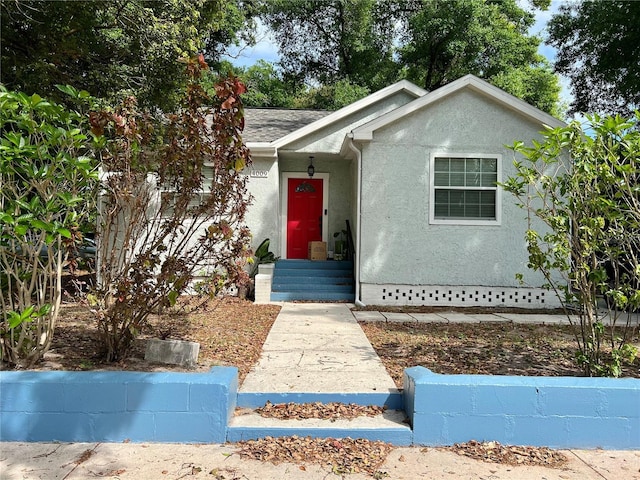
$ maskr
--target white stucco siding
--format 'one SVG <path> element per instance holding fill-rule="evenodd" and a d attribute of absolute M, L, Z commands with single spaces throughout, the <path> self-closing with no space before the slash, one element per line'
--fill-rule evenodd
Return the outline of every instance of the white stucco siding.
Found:
<path fill-rule="evenodd" d="M 281 256 L 280 248 L 279 219 L 278 213 L 279 201 L 279 175 L 277 162 L 273 159 L 263 159 L 254 157 L 252 166 L 245 172 L 249 175 L 251 169 L 263 175 L 266 171 L 266 177 L 254 176 L 249 177 L 247 187 L 254 200 L 248 209 L 245 219 L 252 235 L 252 247 L 256 249 L 265 238 L 270 238 L 270 249 L 277 256 Z"/>
<path fill-rule="evenodd" d="M 477 93 L 465 90 L 456 93 L 376 132 L 372 141 L 363 145 L 361 283 L 368 284 L 517 286 L 516 273 L 525 273 L 531 287 L 544 284 L 542 277 L 528 271 L 524 235 L 526 227 L 525 212 L 517 207 L 512 196 L 502 191 L 502 225 L 429 225 L 429 161 L 431 152 L 502 154 L 502 181 L 514 173 L 513 152 L 504 147 L 519 139 L 527 142 L 539 137 L 540 126 L 489 100 Z"/>
<path fill-rule="evenodd" d="M 338 154 L 341 148 L 346 134 L 350 132 L 355 128 L 368 122 L 415 99 L 416 98 L 405 92 L 398 92 L 393 95 L 337 121 L 326 127 L 318 130 L 309 135 L 283 147 L 281 151 L 287 151 L 312 154 L 319 152 L 334 154 Z"/>

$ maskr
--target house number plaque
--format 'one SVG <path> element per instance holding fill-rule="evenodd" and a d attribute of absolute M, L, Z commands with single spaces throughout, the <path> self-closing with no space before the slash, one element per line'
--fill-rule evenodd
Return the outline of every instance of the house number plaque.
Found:
<path fill-rule="evenodd" d="M 250 177 L 259 178 L 267 178 L 268 176 L 268 170 L 251 170 L 250 173 Z"/>

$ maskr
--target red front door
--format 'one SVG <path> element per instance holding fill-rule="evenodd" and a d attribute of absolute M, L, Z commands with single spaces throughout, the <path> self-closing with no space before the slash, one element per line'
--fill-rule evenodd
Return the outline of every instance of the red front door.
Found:
<path fill-rule="evenodd" d="M 323 192 L 323 179 L 289 178 L 288 184 L 287 227 L 287 259 L 303 259 L 308 257 L 308 241 L 322 241 Z"/>

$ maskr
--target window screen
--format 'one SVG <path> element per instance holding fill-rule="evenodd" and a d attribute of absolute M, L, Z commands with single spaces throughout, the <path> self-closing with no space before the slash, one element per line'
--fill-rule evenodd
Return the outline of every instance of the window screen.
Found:
<path fill-rule="evenodd" d="M 437 156 L 433 160 L 432 166 L 433 170 L 432 215 L 434 220 L 466 220 L 493 221 L 497 220 L 497 202 L 498 158 L 454 157 Z"/>

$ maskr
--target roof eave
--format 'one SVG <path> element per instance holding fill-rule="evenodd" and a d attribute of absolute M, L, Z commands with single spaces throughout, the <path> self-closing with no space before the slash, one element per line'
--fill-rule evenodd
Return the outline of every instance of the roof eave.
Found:
<path fill-rule="evenodd" d="M 252 157 L 269 158 L 277 158 L 277 148 L 273 144 L 273 142 L 247 142 L 246 145 L 250 152 Z"/>

